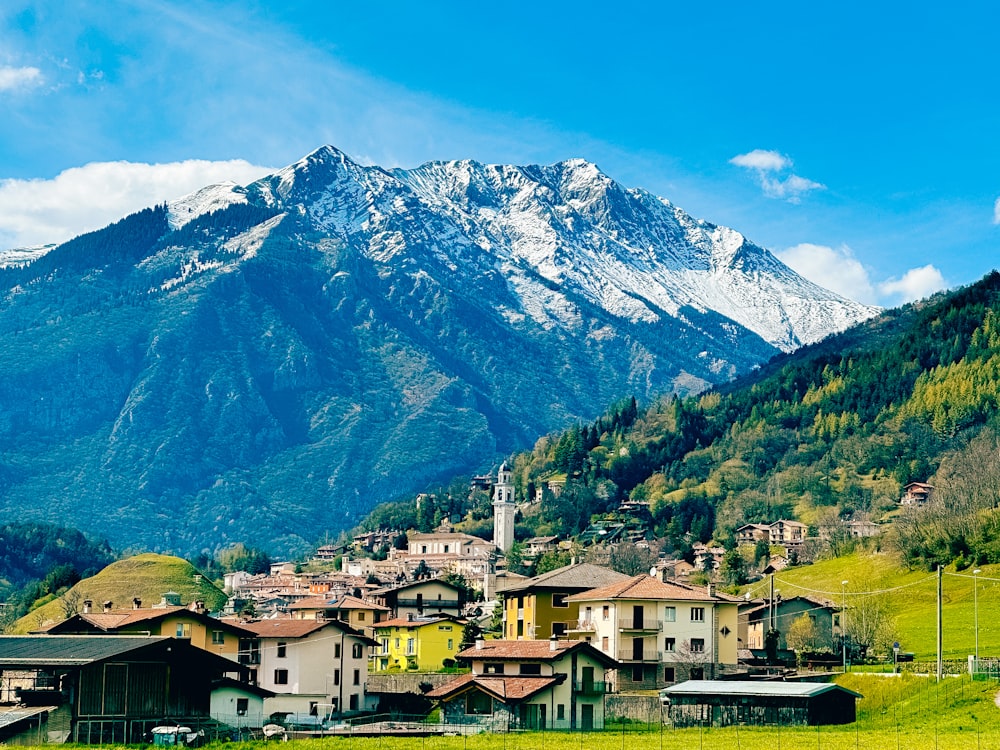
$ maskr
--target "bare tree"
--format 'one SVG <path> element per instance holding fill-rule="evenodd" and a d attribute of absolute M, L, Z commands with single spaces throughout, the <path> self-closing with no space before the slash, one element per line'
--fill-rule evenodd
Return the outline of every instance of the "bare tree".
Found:
<path fill-rule="evenodd" d="M 72 617 L 77 614 L 82 596 L 74 589 L 69 589 L 59 599 L 61 608 L 66 619 Z"/>
<path fill-rule="evenodd" d="M 887 653 L 890 646 L 895 639 L 896 627 L 891 598 L 890 594 L 876 591 L 868 593 L 874 589 L 871 581 L 860 581 L 848 590 L 847 610 L 842 616 L 846 617 L 845 627 L 847 636 L 859 651 L 862 658 L 869 653 Z"/>

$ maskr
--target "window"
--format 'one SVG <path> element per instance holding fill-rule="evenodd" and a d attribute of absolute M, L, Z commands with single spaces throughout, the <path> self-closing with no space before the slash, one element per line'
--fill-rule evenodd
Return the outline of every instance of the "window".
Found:
<path fill-rule="evenodd" d="M 553 622 L 552 627 L 552 635 L 561 636 L 566 634 L 567 626 L 566 622 Z"/>
<path fill-rule="evenodd" d="M 676 644 L 674 637 L 666 637 L 664 643 L 664 650 L 667 652 L 674 652 Z"/>
<path fill-rule="evenodd" d="M 176 630 L 176 638 L 191 638 L 191 623 L 177 623 Z"/>
<path fill-rule="evenodd" d="M 364 622 L 366 619 L 366 613 L 360 610 L 357 614 L 357 620 L 360 622 Z"/>
<path fill-rule="evenodd" d="M 602 619 L 606 621 L 607 620 L 609 619 L 609 605 L 604 605 L 602 608 Z"/>
<path fill-rule="evenodd" d="M 318 716 L 318 702 L 314 701 L 309 701 L 309 710 L 308 712 L 310 716 Z"/>
<path fill-rule="evenodd" d="M 609 636 L 603 636 L 601 642 L 601 647 L 602 651 L 607 652 L 609 645 Z"/>
<path fill-rule="evenodd" d="M 557 704 L 556 709 L 556 719 L 560 721 L 565 720 L 565 704 Z"/>
<path fill-rule="evenodd" d="M 401 641 L 398 637 L 394 639 L 394 648 L 399 651 Z"/>
<path fill-rule="evenodd" d="M 349 700 L 349 710 L 354 711 L 359 710 L 359 696 L 356 694 L 351 694 Z"/>
<path fill-rule="evenodd" d="M 705 612 L 704 607 L 691 607 L 691 622 L 704 622 L 705 618 Z"/>
<path fill-rule="evenodd" d="M 334 672 L 334 685 L 340 685 L 340 669 L 335 669 Z"/>
<path fill-rule="evenodd" d="M 488 663 L 484 663 L 484 674 L 504 674 L 504 663 Z"/>
<path fill-rule="evenodd" d="M 338 642 L 334 644 L 334 658 L 341 658 L 341 643 Z"/>
<path fill-rule="evenodd" d="M 427 552 L 427 546 L 425 545 L 421 545 L 421 552 L 422 554 L 426 554 Z"/>
<path fill-rule="evenodd" d="M 466 694 L 465 711 L 465 715 L 487 715 L 493 713 L 493 702 L 490 696 L 477 690 L 471 690 Z"/>
<path fill-rule="evenodd" d="M 676 622 L 676 606 L 666 606 L 664 612 L 664 622 Z"/>
<path fill-rule="evenodd" d="M 224 631 L 214 630 L 212 632 L 212 645 L 223 645 L 225 641 L 224 636 Z"/>
<path fill-rule="evenodd" d="M 381 643 L 381 654 L 387 654 L 389 650 L 389 639 L 387 638 L 380 639 Z"/>
<path fill-rule="evenodd" d="M 361 669 L 353 669 L 353 685 L 361 685 L 360 675 L 361 677 Z"/>
<path fill-rule="evenodd" d="M 642 665 L 634 665 L 632 669 L 632 682 L 643 682 L 644 678 L 644 671 Z"/>
<path fill-rule="evenodd" d="M 449 553 L 449 545 L 445 544 L 447 545 L 444 545 L 444 553 Z"/>
<path fill-rule="evenodd" d="M 248 712 L 249 702 L 249 698 L 236 698 L 236 712 L 238 716 L 246 716 Z"/>
<path fill-rule="evenodd" d="M 451 651 L 455 648 L 454 647 L 453 639 L 448 639 L 447 642 L 447 648 L 450 652 Z"/>
<path fill-rule="evenodd" d="M 407 638 L 406 653 L 408 655 L 415 655 L 416 651 L 415 644 L 415 638 Z"/>
<path fill-rule="evenodd" d="M 519 665 L 519 675 L 541 675 L 541 664 L 537 663 L 524 663 Z"/>
<path fill-rule="evenodd" d="M 285 658 L 287 654 L 287 644 L 284 642 L 278 642 L 276 650 L 276 658 Z"/>
<path fill-rule="evenodd" d="M 674 682 L 676 678 L 675 675 L 675 667 L 664 667 L 664 681 L 669 682 Z"/>
<path fill-rule="evenodd" d="M 704 652 L 705 643 L 704 639 L 700 638 L 692 638 L 690 642 L 690 651 L 693 653 L 700 653 Z"/>
<path fill-rule="evenodd" d="M 274 685 L 288 685 L 288 669 L 275 669 L 274 672 Z"/>
<path fill-rule="evenodd" d="M 569 604 L 567 603 L 566 598 L 569 595 L 565 593 L 554 593 L 552 596 L 552 606 L 555 608 L 568 608 Z"/>
<path fill-rule="evenodd" d="M 356 659 L 363 657 L 363 645 L 359 643 L 355 643 L 352 647 L 352 657 Z"/>

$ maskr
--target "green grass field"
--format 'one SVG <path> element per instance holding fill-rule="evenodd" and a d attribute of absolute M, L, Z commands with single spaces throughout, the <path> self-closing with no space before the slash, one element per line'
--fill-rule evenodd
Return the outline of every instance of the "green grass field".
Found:
<path fill-rule="evenodd" d="M 848 587 L 861 586 L 867 590 L 897 589 L 889 594 L 895 615 L 896 637 L 903 651 L 913 652 L 918 660 L 934 660 L 936 653 L 936 574 L 925 571 L 909 571 L 900 567 L 892 556 L 884 554 L 862 555 L 857 554 L 787 569 L 775 575 L 775 587 L 786 597 L 804 594 L 828 598 L 840 605 L 843 580 L 849 581 Z M 963 660 L 975 651 L 974 583 L 971 569 L 960 572 L 948 567 L 943 578 L 943 653 L 945 659 Z M 1000 656 L 1000 565 L 985 565 L 978 577 L 978 610 L 980 657 Z M 746 587 L 755 596 L 766 595 L 767 581 L 762 581 Z"/>

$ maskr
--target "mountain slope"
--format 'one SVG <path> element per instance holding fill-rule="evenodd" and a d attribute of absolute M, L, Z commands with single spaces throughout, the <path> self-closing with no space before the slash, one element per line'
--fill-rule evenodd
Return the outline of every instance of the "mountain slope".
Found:
<path fill-rule="evenodd" d="M 409 171 L 362 167 L 329 146 L 249 186 L 217 185 L 66 243 L 25 265 L 0 270 L 0 510 L 6 517 L 65 518 L 116 543 L 185 552 L 241 540 L 283 551 L 354 522 L 372 505 L 452 474 L 468 472 L 558 426 L 591 417 L 626 392 L 645 400 L 664 392 L 692 392 L 749 370 L 778 352 L 818 338 L 875 312 L 814 286 L 733 231 L 696 221 L 661 199 L 619 186 L 586 162 L 572 161 L 547 167 L 484 166 L 470 162 L 434 163 Z"/>

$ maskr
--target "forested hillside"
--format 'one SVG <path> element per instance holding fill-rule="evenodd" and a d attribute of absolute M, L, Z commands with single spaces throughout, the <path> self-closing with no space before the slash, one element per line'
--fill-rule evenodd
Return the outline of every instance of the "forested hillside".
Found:
<path fill-rule="evenodd" d="M 732 542 L 734 530 L 743 524 L 795 517 L 830 537 L 835 547 L 845 541 L 840 520 L 863 516 L 878 521 L 895 515 L 902 487 L 910 481 L 930 481 L 938 487 L 932 507 L 897 518 L 888 537 L 910 564 L 1000 562 L 1000 525 L 995 508 L 1000 500 L 1000 456 L 997 449 L 998 383 L 1000 379 L 1000 274 L 994 272 L 972 286 L 897 310 L 791 354 L 779 356 L 752 375 L 696 397 L 663 399 L 640 410 L 627 398 L 599 420 L 539 440 L 533 450 L 514 457 L 515 479 L 520 499 L 532 498 L 541 486 L 544 500 L 523 515 L 522 534 L 580 534 L 594 515 L 615 510 L 625 498 L 650 502 L 654 534 L 682 554 L 698 541 Z M 473 499 L 474 508 L 463 507 L 452 492 L 444 515 L 465 514 L 470 531 L 488 525 L 488 504 Z M 552 480 L 566 484 L 558 498 L 546 489 Z M 388 520 L 375 514 L 368 525 Z"/>

